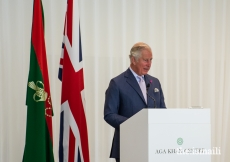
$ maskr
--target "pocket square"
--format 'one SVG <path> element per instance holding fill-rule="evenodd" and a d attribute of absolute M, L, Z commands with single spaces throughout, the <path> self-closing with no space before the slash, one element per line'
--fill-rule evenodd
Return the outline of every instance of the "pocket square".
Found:
<path fill-rule="evenodd" d="M 159 92 L 159 90 L 160 89 L 156 88 L 155 87 L 154 92 Z"/>

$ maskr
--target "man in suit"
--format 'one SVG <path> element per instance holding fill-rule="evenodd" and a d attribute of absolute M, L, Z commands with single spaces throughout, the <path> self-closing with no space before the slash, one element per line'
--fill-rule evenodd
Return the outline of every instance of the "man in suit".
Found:
<path fill-rule="evenodd" d="M 134 44 L 130 51 L 130 67 L 124 72 L 111 80 L 108 88 L 106 91 L 104 109 L 104 118 L 106 122 L 116 129 L 115 130 L 110 157 L 111 158 L 115 158 L 117 162 L 121 161 L 120 160 L 120 135 L 119 128 L 120 124 L 135 114 L 143 108 L 166 108 L 164 101 L 164 97 L 161 85 L 158 79 L 147 74 L 151 66 L 152 60 L 152 52 L 150 47 L 144 43 L 141 42 Z"/>

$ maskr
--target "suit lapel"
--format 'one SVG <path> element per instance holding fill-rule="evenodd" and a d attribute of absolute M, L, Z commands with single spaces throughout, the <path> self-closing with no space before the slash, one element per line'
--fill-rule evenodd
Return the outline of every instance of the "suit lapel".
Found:
<path fill-rule="evenodd" d="M 128 68 L 125 73 L 126 80 L 129 85 L 134 89 L 143 101 L 146 105 L 146 103 L 145 100 L 139 85 L 138 84 L 136 79 L 132 73 L 129 68 Z"/>

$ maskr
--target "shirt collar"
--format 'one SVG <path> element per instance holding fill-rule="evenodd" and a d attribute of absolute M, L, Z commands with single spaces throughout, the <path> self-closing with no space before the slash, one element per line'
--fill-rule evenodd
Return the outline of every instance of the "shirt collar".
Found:
<path fill-rule="evenodd" d="M 138 83 L 140 81 L 139 77 L 142 77 L 144 80 L 144 75 L 140 76 L 135 73 L 132 69 L 133 68 L 129 67 L 130 70 L 136 79 Z"/>

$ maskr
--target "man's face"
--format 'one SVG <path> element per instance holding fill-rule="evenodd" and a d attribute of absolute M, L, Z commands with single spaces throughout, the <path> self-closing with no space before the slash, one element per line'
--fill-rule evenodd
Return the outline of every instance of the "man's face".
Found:
<path fill-rule="evenodd" d="M 135 73 L 139 75 L 139 76 L 147 74 L 150 69 L 152 61 L 152 55 L 151 51 L 145 49 L 140 52 L 142 53 L 140 58 L 137 60 L 135 60 L 134 56 L 132 59 L 132 68 L 135 72 Z"/>

